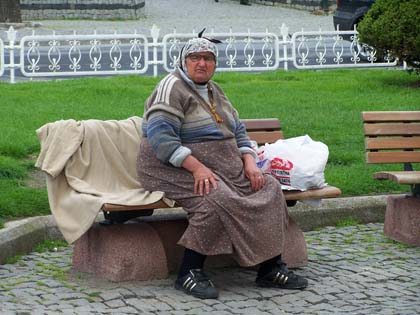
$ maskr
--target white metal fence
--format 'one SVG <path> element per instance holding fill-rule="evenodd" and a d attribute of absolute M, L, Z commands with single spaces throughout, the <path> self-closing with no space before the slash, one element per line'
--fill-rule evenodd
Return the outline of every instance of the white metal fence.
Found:
<path fill-rule="evenodd" d="M 174 31 L 161 37 L 158 27 L 154 26 L 148 36 L 135 32 L 131 34 L 100 34 L 95 31 L 91 34 L 62 34 L 38 35 L 34 33 L 24 36 L 17 42 L 17 32 L 11 27 L 7 32 L 7 46 L 0 38 L 0 76 L 10 75 L 10 82 L 14 83 L 17 75 L 28 78 L 82 76 L 137 74 L 147 74 L 156 76 L 160 73 L 170 72 L 176 67 L 181 49 L 187 40 L 198 35 L 194 32 L 187 34 L 181 34 Z M 205 35 L 223 41 L 218 46 L 218 71 L 269 71 L 281 68 L 287 70 L 291 67 L 298 69 L 317 69 L 363 67 L 391 67 L 397 65 L 397 60 L 387 56 L 382 62 L 377 60 L 376 51 L 370 47 L 359 43 L 357 31 L 301 31 L 290 35 L 286 26 L 282 25 L 279 34 L 270 31 L 256 33 L 249 30 L 245 32 L 209 32 Z"/>
<path fill-rule="evenodd" d="M 376 66 L 380 67 L 387 66 L 396 66 L 397 60 L 389 55 L 384 57 L 382 62 L 377 61 L 376 51 L 374 48 L 359 42 L 358 34 L 355 29 L 354 31 L 332 31 L 328 32 L 316 31 L 307 32 L 303 31 L 294 33 L 291 39 L 292 47 L 292 55 L 293 65 L 298 69 L 316 69 L 339 68 L 364 67 L 369 67 Z"/>
<path fill-rule="evenodd" d="M 147 39 L 144 35 L 138 34 L 131 34 L 129 37 L 124 34 L 114 34 L 100 35 L 96 34 L 88 35 L 47 35 L 37 36 L 39 35 L 24 36 L 20 42 L 20 69 L 23 75 L 27 77 L 64 76 L 81 76 L 101 74 L 101 75 L 126 74 L 134 73 L 143 74 L 147 72 L 148 58 L 148 50 Z M 123 67 L 122 60 L 124 48 L 128 62 L 127 67 Z M 83 59 L 87 59 L 87 63 L 83 63 Z"/>

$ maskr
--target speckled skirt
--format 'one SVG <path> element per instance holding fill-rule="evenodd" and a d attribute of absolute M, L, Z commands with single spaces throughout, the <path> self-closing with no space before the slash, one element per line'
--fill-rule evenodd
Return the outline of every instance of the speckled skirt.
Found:
<path fill-rule="evenodd" d="M 178 244 L 206 255 L 232 254 L 241 266 L 251 266 L 256 265 L 281 253 L 285 232 L 288 222 L 287 206 L 280 185 L 277 180 L 266 174 L 266 185 L 257 192 L 253 191 L 249 181 L 245 176 L 242 159 L 234 138 L 220 141 L 210 141 L 184 145 L 192 150 L 192 155 L 213 171 L 220 178 L 217 189 L 211 189 L 210 194 L 202 196 L 194 193 L 194 179 L 191 173 L 184 169 L 160 162 L 155 156 L 147 139 L 142 139 L 137 162 L 137 171 L 139 180 L 145 189 L 152 191 L 164 191 L 167 197 L 176 201 L 187 213 L 189 224 Z"/>

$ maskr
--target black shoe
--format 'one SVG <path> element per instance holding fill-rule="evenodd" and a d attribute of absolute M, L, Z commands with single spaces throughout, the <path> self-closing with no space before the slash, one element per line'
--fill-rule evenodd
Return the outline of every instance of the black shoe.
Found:
<path fill-rule="evenodd" d="M 198 298 L 205 299 L 214 299 L 218 298 L 219 293 L 207 275 L 200 269 L 191 269 L 188 274 L 181 278 L 178 278 L 175 282 L 175 288 L 183 291 L 187 294 Z"/>
<path fill-rule="evenodd" d="M 282 262 L 278 262 L 272 270 L 266 274 L 262 276 L 257 277 L 256 282 L 257 286 L 262 287 L 280 288 L 287 289 L 294 289 L 294 290 L 307 288 L 309 282 L 304 278 L 295 274 L 291 271 L 289 271 L 286 265 Z"/>

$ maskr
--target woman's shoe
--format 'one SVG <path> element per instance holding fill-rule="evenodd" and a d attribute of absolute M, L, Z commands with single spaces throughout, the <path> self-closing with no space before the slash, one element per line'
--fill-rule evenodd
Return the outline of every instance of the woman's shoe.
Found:
<path fill-rule="evenodd" d="M 294 290 L 307 288 L 309 282 L 304 278 L 295 274 L 291 271 L 288 270 L 287 266 L 283 262 L 279 262 L 272 270 L 264 275 L 257 277 L 256 282 L 257 286 L 261 287 L 265 287 L 289 289 L 294 289 Z"/>
<path fill-rule="evenodd" d="M 218 298 L 219 293 L 207 275 L 203 271 L 202 269 L 191 269 L 188 274 L 183 277 L 179 278 L 175 281 L 175 288 L 183 291 L 187 294 L 202 299 L 214 299 Z"/>

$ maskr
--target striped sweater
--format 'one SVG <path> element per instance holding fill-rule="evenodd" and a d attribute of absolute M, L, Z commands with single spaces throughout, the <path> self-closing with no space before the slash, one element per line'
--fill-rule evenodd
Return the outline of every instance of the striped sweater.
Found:
<path fill-rule="evenodd" d="M 235 138 L 239 149 L 243 153 L 250 153 L 254 155 L 245 127 L 239 119 L 238 114 L 219 86 L 212 81 L 208 82 L 213 87 L 213 94 L 217 112 L 223 118 L 223 123 L 217 123 L 209 108 L 208 104 L 186 80 L 178 69 L 161 80 L 150 97 L 146 100 L 142 126 L 143 136 L 147 138 L 159 160 L 165 163 L 170 163 L 179 168 L 184 160 L 192 152 L 182 143 L 190 143 Z"/>

